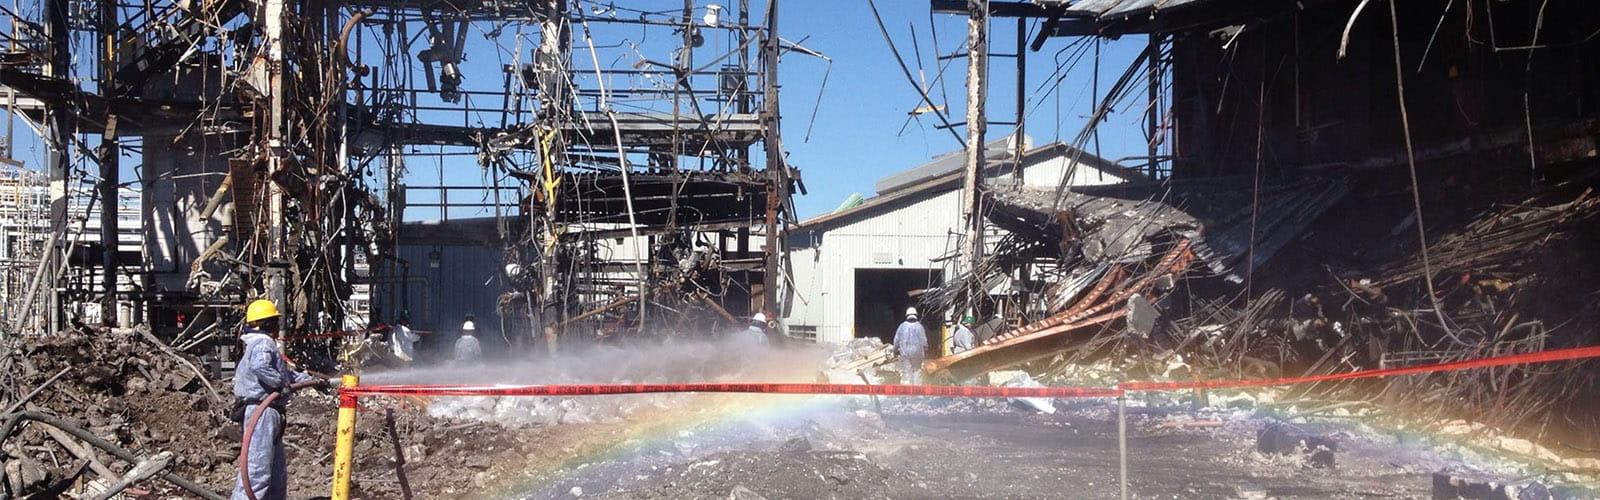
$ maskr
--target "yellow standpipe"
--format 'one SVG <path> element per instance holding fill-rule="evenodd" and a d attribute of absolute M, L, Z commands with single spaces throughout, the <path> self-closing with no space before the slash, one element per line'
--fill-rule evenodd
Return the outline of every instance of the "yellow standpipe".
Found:
<path fill-rule="evenodd" d="M 941 357 L 951 355 L 951 351 L 953 350 L 953 339 L 948 325 L 942 325 L 940 331 L 939 354 Z"/>
<path fill-rule="evenodd" d="M 357 405 L 356 397 L 346 393 L 348 389 L 356 387 L 359 383 L 359 376 L 351 374 L 342 376 L 337 419 L 336 442 L 334 456 L 334 469 L 331 500 L 349 500 L 353 466 L 353 458 Z"/>

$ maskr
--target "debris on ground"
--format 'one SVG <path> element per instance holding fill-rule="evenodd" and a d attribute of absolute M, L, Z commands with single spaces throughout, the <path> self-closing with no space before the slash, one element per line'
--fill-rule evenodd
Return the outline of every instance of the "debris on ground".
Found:
<path fill-rule="evenodd" d="M 1053 400 L 1049 398 L 1011 398 L 1012 403 L 1029 408 L 1040 413 L 1049 414 L 1055 413 L 1056 409 Z M 1032 378 L 1028 373 L 1018 371 L 1012 373 L 1010 377 L 1003 380 L 1000 385 L 1004 387 L 1031 388 L 1045 386 Z M 996 379 L 991 376 L 991 384 Z"/>
<path fill-rule="evenodd" d="M 127 330 L 67 331 L 47 337 L 7 337 L 0 372 L 7 406 L 54 415 L 82 427 L 110 443 L 146 458 L 171 452 L 170 472 L 225 495 L 234 486 L 241 426 L 225 416 L 232 403 L 231 382 L 191 371 L 186 363 L 204 367 L 197 359 L 170 355 L 141 334 Z M 521 455 L 543 435 L 541 428 L 480 422 L 465 428 L 411 409 L 390 412 L 397 434 L 389 432 L 389 419 L 370 415 L 357 421 L 358 457 L 355 487 L 366 498 L 400 497 L 401 489 L 394 466 L 403 461 L 412 492 L 423 497 L 471 490 L 485 478 L 459 472 L 463 465 L 474 472 L 515 473 L 517 468 L 495 458 L 501 453 Z M 136 465 L 111 458 L 44 424 L 31 424 L 4 440 L 5 486 L 16 499 L 77 473 L 79 461 L 95 464 L 87 476 L 103 485 L 115 484 Z M 289 408 L 285 435 L 291 499 L 325 495 L 332 468 L 334 397 L 310 390 L 295 394 Z M 151 479 L 138 484 L 159 492 L 182 493 L 166 481 Z M 368 409 L 407 406 L 403 401 L 372 400 Z M 62 461 L 77 456 L 94 457 L 90 460 Z M 44 389 L 24 400 L 35 387 Z M 221 391 L 214 397 L 207 384 Z"/>
<path fill-rule="evenodd" d="M 889 378 L 892 368 L 891 360 L 895 359 L 892 346 L 884 344 L 882 340 L 875 337 L 866 337 L 854 339 L 833 349 L 826 361 L 819 378 L 829 383 L 846 384 L 877 384 Z"/>
<path fill-rule="evenodd" d="M 1562 500 L 1592 498 L 1587 494 L 1572 487 L 1560 486 L 1550 487 L 1537 480 L 1510 481 L 1490 475 L 1452 468 L 1434 473 L 1432 477 L 1432 500 Z"/>
<path fill-rule="evenodd" d="M 6 359 L 1 362 L 8 405 L 14 410 L 31 410 L 55 415 L 81 426 L 110 443 L 148 457 L 165 450 L 175 454 L 170 467 L 178 475 L 214 485 L 238 470 L 230 468 L 231 460 L 237 457 L 238 425 L 228 421 L 223 412 L 231 405 L 231 393 L 212 394 L 201 376 L 132 331 L 64 332 L 44 337 L 9 337 L 5 342 Z M 5 436 L 8 483 L 13 495 L 22 496 L 34 487 L 71 474 L 67 467 L 38 468 L 37 464 L 60 464 L 56 456 L 79 456 L 99 465 L 98 479 L 116 482 L 133 465 L 112 459 L 43 424 L 27 426 L 15 436 Z M 44 389 L 28 400 L 19 399 L 35 389 Z"/>
<path fill-rule="evenodd" d="M 1290 424 L 1275 422 L 1267 425 L 1258 432 L 1256 439 L 1256 451 L 1266 454 L 1297 455 L 1304 457 L 1308 465 L 1315 467 L 1333 467 L 1335 463 L 1335 455 L 1339 450 L 1339 443 L 1341 436 L 1336 433 L 1323 435 L 1309 432 Z"/>

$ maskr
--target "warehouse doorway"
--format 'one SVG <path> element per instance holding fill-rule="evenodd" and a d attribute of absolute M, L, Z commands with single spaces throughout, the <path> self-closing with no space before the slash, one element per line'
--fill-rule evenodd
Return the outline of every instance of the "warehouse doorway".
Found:
<path fill-rule="evenodd" d="M 896 328 L 904 319 L 904 309 L 916 306 L 921 291 L 939 286 L 942 282 L 942 271 L 935 269 L 856 269 L 854 288 L 854 334 L 856 338 L 877 337 L 887 344 L 892 342 Z M 938 346 L 941 314 L 937 311 L 927 311 L 919 309 L 925 330 L 929 333 L 929 346 Z"/>

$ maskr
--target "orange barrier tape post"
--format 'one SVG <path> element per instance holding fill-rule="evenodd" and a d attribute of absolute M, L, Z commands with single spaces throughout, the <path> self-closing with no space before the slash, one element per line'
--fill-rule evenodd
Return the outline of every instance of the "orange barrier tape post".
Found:
<path fill-rule="evenodd" d="M 334 471 L 331 495 L 331 500 L 349 500 L 353 468 L 353 457 L 357 403 L 357 396 L 349 391 L 359 386 L 359 378 L 355 375 L 343 375 L 339 392 L 339 402 L 334 459 Z"/>

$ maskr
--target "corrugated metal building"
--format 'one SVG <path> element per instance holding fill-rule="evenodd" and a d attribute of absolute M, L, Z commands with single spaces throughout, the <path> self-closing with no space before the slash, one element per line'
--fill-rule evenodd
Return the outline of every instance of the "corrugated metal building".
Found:
<path fill-rule="evenodd" d="M 907 292 L 938 286 L 951 270 L 961 231 L 960 185 L 963 155 L 956 151 L 936 158 L 930 163 L 886 177 L 876 185 L 879 194 L 857 205 L 807 220 L 790 230 L 792 289 L 786 298 L 785 324 L 791 336 L 813 337 L 820 342 L 845 342 L 858 337 L 890 338 L 905 308 L 916 303 Z M 1020 163 L 1003 142 L 991 145 L 985 183 L 1055 188 L 1070 173 L 1070 185 L 1099 185 L 1117 183 L 1140 178 L 1137 173 L 1059 142 L 1024 151 Z M 943 319 L 942 311 L 922 311 L 924 319 Z"/>

